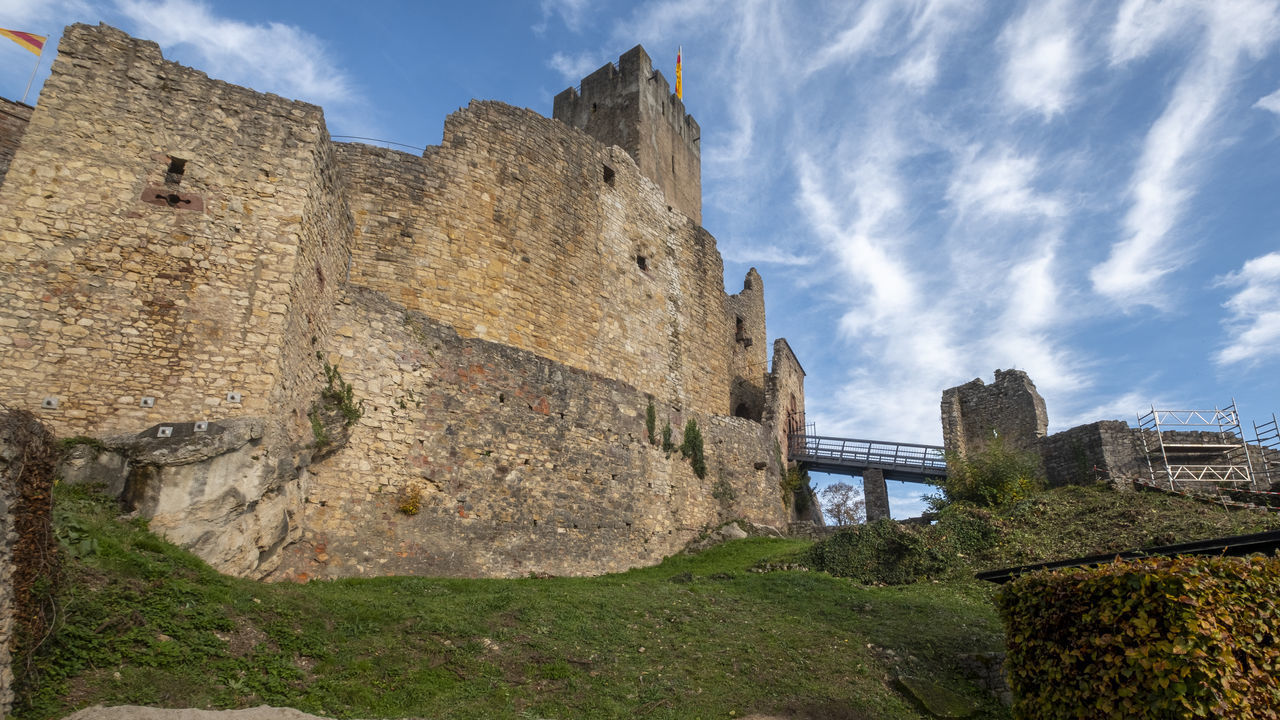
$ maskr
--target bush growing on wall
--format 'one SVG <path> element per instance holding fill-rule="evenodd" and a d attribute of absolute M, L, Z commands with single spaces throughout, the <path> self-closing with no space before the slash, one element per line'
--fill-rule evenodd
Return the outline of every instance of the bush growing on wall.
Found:
<path fill-rule="evenodd" d="M 705 478 L 706 472 L 703 438 L 697 423 L 695 419 L 691 418 L 687 421 L 684 431 L 683 441 L 680 450 L 683 457 L 689 459 L 693 470 L 698 478 Z"/>
<path fill-rule="evenodd" d="M 1036 573 L 1012 582 L 997 595 L 997 605 L 1005 623 L 1008 652 L 1006 667 L 1014 697 L 1014 718 L 1147 717 L 1169 719 L 1212 717 L 1250 720 L 1280 717 L 1280 557 L 1214 557 L 1149 558 L 1088 568 Z"/>
<path fill-rule="evenodd" d="M 1022 500 L 1043 487 L 1039 460 L 1036 454 L 1009 448 L 1001 437 L 994 437 L 983 450 L 963 456 L 949 454 L 946 461 L 948 473 L 942 483 L 943 503 L 963 501 L 985 506 L 1001 505 Z"/>

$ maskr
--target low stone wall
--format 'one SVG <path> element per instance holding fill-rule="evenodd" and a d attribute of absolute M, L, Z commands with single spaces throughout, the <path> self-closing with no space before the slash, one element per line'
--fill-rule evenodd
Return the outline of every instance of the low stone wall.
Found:
<path fill-rule="evenodd" d="M 1078 426 L 1042 439 L 1038 447 L 1048 483 L 1051 487 L 1067 485 L 1086 485 L 1101 482 L 1112 482 L 1119 488 L 1128 488 L 1132 479 L 1137 476 L 1145 476 L 1147 468 L 1136 442 L 1135 430 L 1122 421 L 1110 420 Z"/>
<path fill-rule="evenodd" d="M 305 541 L 289 548 L 276 579 L 404 574 L 465 576 L 582 575 L 612 572 L 655 563 L 678 551 L 705 529 L 736 518 L 780 528 L 786 522 L 777 457 L 771 437 L 760 423 L 740 418 L 697 414 L 664 403 L 628 384 L 505 345 L 459 336 L 453 329 L 365 289 L 353 288 L 334 314 L 337 352 L 333 358 L 365 407 L 347 447 L 312 466 L 304 519 Z M 703 431 L 707 470 L 704 478 L 695 476 L 688 461 L 649 442 L 644 420 L 649 403 L 655 404 L 658 430 L 669 421 L 674 445 L 679 445 L 686 420 L 694 416 Z"/>

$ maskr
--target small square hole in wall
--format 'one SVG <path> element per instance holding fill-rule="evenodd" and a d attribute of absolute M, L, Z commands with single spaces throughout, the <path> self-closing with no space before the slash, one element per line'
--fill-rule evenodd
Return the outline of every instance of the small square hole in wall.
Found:
<path fill-rule="evenodd" d="M 209 423 L 207 421 L 195 421 L 193 428 L 193 432 L 207 432 Z"/>
<path fill-rule="evenodd" d="M 56 397 L 47 397 L 42 400 L 41 407 L 43 409 L 57 409 L 59 406 L 59 399 Z"/>
<path fill-rule="evenodd" d="M 647 271 L 648 269 L 648 262 L 647 257 L 640 255 L 639 254 L 636 258 L 637 265 L 639 269 Z"/>
<path fill-rule="evenodd" d="M 140 407 L 147 408 L 151 408 L 155 406 L 155 398 L 150 396 L 143 396 L 140 401 Z"/>
<path fill-rule="evenodd" d="M 180 183 L 185 171 L 186 160 L 170 156 L 170 163 L 167 169 L 165 179 L 165 183 L 175 185 Z"/>
<path fill-rule="evenodd" d="M 173 430 L 173 426 L 160 426 L 157 431 L 157 438 L 168 438 L 172 437 Z"/>
<path fill-rule="evenodd" d="M 233 391 L 226 394 L 226 401 L 230 403 L 240 403 L 242 399 L 241 393 Z"/>
<path fill-rule="evenodd" d="M 614 184 L 615 172 L 612 168 L 607 165 L 603 165 L 603 179 L 605 183 L 611 186 Z"/>

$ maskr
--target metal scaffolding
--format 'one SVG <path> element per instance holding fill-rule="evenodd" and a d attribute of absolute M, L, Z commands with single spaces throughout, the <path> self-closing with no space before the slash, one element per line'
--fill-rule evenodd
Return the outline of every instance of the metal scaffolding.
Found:
<path fill-rule="evenodd" d="M 1265 483 L 1274 488 L 1276 483 L 1280 482 L 1280 426 L 1274 413 L 1270 421 L 1260 424 L 1254 421 L 1255 441 L 1255 450 L 1259 456 L 1255 472 L 1255 480 L 1259 483 Z"/>
<path fill-rule="evenodd" d="M 1236 405 L 1234 399 L 1228 407 L 1209 410 L 1160 410 L 1153 407 L 1149 413 L 1138 415 L 1139 434 L 1153 485 L 1176 491 L 1189 491 L 1227 486 L 1246 486 L 1257 490 L 1258 480 L 1254 474 L 1250 451 L 1242 433 Z"/>

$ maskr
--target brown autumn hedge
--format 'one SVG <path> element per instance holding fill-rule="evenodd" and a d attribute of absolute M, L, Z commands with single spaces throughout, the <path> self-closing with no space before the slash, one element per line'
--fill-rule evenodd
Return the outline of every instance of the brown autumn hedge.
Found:
<path fill-rule="evenodd" d="M 1013 715 L 1018 719 L 1099 718 L 1230 718 L 1241 720 L 1280 718 L 1280 556 L 1247 558 L 1219 557 L 1151 558 L 1031 574 L 1011 582 L 997 595 L 997 606 L 1005 624 L 1008 651 L 1006 669 L 1014 696 Z"/>

